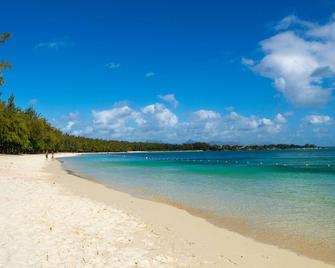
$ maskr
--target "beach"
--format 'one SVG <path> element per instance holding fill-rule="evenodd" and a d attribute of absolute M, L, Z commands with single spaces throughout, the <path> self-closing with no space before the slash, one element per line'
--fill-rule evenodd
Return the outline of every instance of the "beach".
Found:
<path fill-rule="evenodd" d="M 307 267 L 335 267 L 321 261 L 312 259 L 284 249 L 262 243 L 223 228 L 218 227 L 203 219 L 190 214 L 186 211 L 166 204 L 137 198 L 125 193 L 114 190 L 92 180 L 84 179 L 66 172 L 62 167 L 60 162 L 55 159 L 46 160 L 43 155 L 24 155 L 18 156 L 0 155 L 0 233 L 0 267 L 139 267 Z M 70 157 L 76 154 L 57 154 L 56 157 Z"/>

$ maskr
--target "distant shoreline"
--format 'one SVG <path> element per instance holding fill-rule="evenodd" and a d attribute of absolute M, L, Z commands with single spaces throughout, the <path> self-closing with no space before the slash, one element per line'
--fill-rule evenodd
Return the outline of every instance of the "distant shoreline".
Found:
<path fill-rule="evenodd" d="M 317 150 L 330 149 L 335 147 L 317 147 L 315 148 L 288 148 L 282 149 L 278 148 L 270 149 L 251 149 L 231 150 L 154 150 L 134 151 L 120 151 L 92 152 L 58 152 L 61 153 L 68 153 L 89 154 L 108 154 L 127 153 L 156 153 L 163 152 L 161 153 L 178 152 L 204 152 L 208 151 L 213 152 L 234 152 L 255 151 L 275 151 L 296 150 Z"/>
<path fill-rule="evenodd" d="M 208 151 L 215 152 L 234 152 L 255 151 L 275 151 L 296 150 L 319 150 L 335 148 L 335 147 L 327 146 L 328 147 L 324 147 L 308 148 L 309 147 L 303 148 L 287 148 L 283 149 L 279 148 L 267 149 L 250 149 L 230 150 L 153 150 L 133 151 L 115 151 L 95 152 L 56 152 L 59 153 L 67 153 L 86 154 L 112 154 L 127 153 L 131 154 L 132 153 L 156 153 L 163 152 L 161 153 L 178 152 L 204 152 Z"/>

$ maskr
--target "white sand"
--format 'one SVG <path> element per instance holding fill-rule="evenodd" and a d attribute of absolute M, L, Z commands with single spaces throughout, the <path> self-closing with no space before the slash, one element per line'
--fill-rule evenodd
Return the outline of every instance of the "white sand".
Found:
<path fill-rule="evenodd" d="M 313 260 L 289 251 L 261 243 L 215 226 L 200 218 L 191 215 L 185 211 L 167 205 L 140 199 L 107 188 L 102 185 L 67 174 L 61 168 L 57 160 L 46 160 L 40 155 L 18 156 L 8 156 L 0 155 L 0 267 L 172 267 L 332 267 L 320 261 Z"/>

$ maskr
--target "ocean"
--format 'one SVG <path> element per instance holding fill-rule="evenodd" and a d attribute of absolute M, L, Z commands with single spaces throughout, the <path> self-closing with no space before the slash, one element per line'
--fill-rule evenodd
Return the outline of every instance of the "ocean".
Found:
<path fill-rule="evenodd" d="M 241 233 L 250 237 L 322 259 L 334 261 L 335 251 L 335 149 L 328 149 L 304 150 L 216 152 L 153 152 L 133 153 L 91 154 L 62 159 L 65 169 L 70 170 L 81 176 L 93 178 L 98 181 L 117 190 L 127 192 L 137 197 L 164 202 L 180 207 L 215 224 Z"/>

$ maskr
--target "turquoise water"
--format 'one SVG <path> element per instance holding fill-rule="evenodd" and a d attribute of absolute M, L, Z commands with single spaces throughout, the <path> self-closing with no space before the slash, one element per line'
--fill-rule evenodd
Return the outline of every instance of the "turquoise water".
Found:
<path fill-rule="evenodd" d="M 334 252 L 335 246 L 335 149 L 322 149 L 318 150 L 257 151 L 237 152 L 182 152 L 124 153 L 101 155 L 85 155 L 77 157 L 63 159 L 66 168 L 86 176 L 94 176 L 97 180 L 114 188 L 147 198 L 165 200 L 184 207 L 205 212 L 204 214 L 219 216 L 223 219 L 236 219 L 251 226 L 257 226 L 258 230 L 255 235 L 263 233 L 284 234 L 297 240 L 311 240 L 324 249 Z"/>

